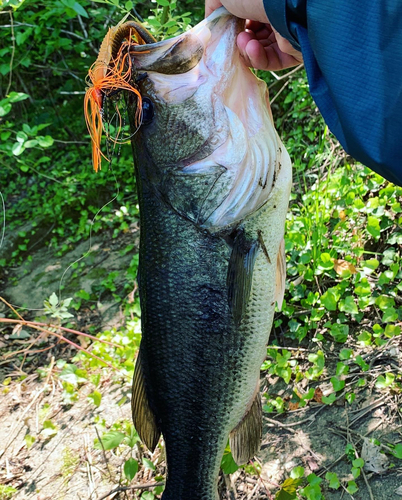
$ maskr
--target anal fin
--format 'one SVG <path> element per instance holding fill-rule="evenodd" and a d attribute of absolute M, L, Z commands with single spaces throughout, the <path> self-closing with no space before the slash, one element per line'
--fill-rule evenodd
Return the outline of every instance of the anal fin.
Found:
<path fill-rule="evenodd" d="M 262 431 L 262 410 L 261 397 L 259 391 L 258 391 L 250 408 L 236 428 L 231 432 L 229 438 L 231 451 L 233 458 L 238 465 L 242 465 L 248 462 L 259 450 L 261 445 Z"/>
<path fill-rule="evenodd" d="M 132 408 L 132 416 L 134 425 L 142 441 L 147 447 L 151 451 L 153 452 L 158 443 L 161 432 L 160 432 L 156 423 L 155 416 L 150 408 L 145 389 L 145 380 L 143 372 L 142 357 L 140 348 L 135 367 L 132 389 L 132 400 L 131 404 Z"/>

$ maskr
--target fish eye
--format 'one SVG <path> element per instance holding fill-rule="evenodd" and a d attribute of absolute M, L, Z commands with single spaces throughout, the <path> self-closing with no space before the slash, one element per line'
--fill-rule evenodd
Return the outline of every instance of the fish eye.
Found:
<path fill-rule="evenodd" d="M 144 97 L 142 101 L 142 124 L 144 125 L 148 125 L 152 120 L 154 116 L 154 105 L 150 98 L 146 97 Z"/>

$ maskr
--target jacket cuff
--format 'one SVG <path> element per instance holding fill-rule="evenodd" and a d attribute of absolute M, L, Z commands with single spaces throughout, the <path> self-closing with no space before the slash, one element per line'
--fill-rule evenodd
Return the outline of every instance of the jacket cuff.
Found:
<path fill-rule="evenodd" d="M 301 51 L 301 48 L 299 42 L 296 37 L 292 34 L 292 30 L 294 32 L 296 31 L 291 26 L 295 24 L 289 20 L 288 11 L 287 0 L 263 0 L 265 10 L 268 18 L 271 24 L 279 33 L 282 36 L 289 41 L 296 50 Z"/>

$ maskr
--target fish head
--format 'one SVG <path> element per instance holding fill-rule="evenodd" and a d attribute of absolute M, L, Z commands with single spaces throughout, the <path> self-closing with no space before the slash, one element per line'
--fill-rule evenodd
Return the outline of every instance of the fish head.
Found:
<path fill-rule="evenodd" d="M 146 183 L 152 186 L 177 213 L 208 230 L 215 232 L 237 223 L 263 204 L 272 188 L 280 142 L 273 126 L 266 85 L 256 78 L 241 58 L 236 42 L 237 36 L 244 27 L 244 21 L 232 16 L 223 6 L 195 27 L 180 36 L 157 43 L 134 47 L 131 53 L 137 84 L 143 100 L 142 124 L 133 138 L 139 174 Z"/>

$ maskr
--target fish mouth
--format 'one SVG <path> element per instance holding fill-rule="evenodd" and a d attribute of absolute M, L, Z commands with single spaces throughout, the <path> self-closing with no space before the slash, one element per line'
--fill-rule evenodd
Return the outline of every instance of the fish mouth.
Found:
<path fill-rule="evenodd" d="M 223 6 L 213 12 L 209 17 L 187 32 L 176 37 L 159 42 L 131 47 L 130 52 L 137 71 L 149 71 L 167 75 L 185 74 L 195 68 L 202 58 L 208 52 L 216 50 L 219 45 L 219 63 L 227 65 L 231 60 L 235 50 L 237 34 L 244 28 L 244 21 L 232 16 Z"/>

